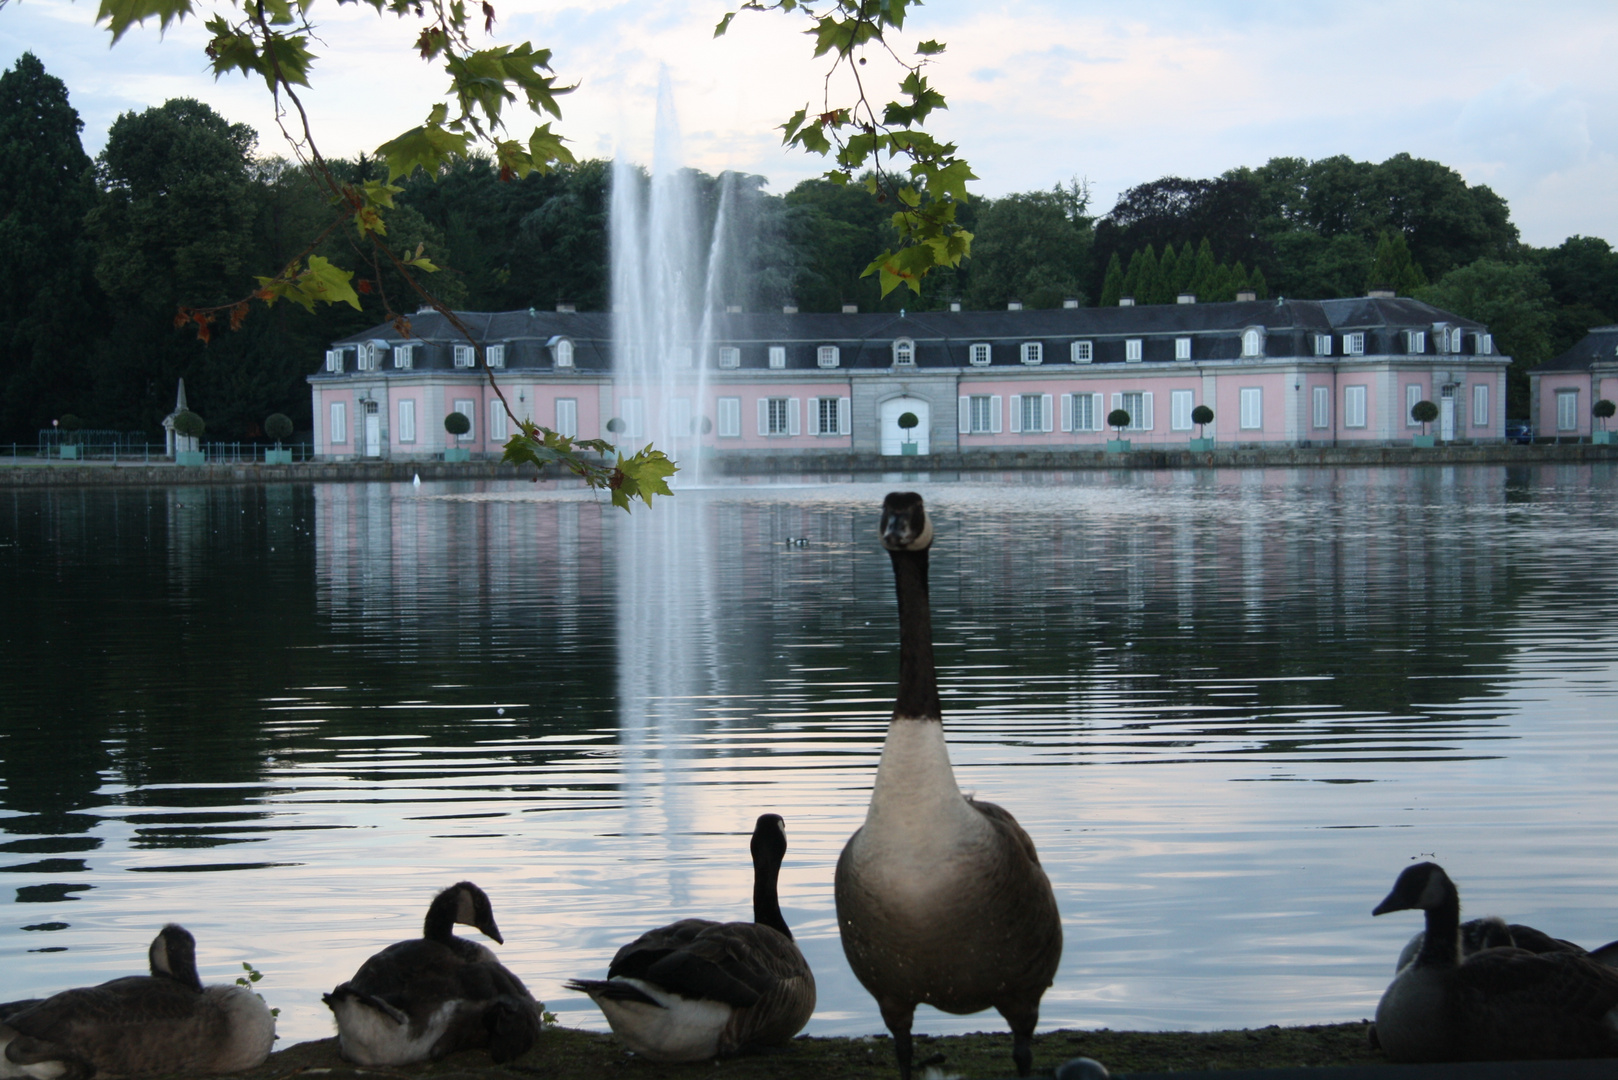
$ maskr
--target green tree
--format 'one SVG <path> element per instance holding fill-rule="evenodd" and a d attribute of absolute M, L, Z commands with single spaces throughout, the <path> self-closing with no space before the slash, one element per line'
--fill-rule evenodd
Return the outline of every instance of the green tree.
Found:
<path fill-rule="evenodd" d="M 979 205 L 974 231 L 974 255 L 965 276 L 968 283 L 965 298 L 972 308 L 1002 308 L 1008 300 L 1020 299 L 1033 308 L 1059 307 L 1065 298 L 1079 296 L 1088 270 L 1090 220 L 1086 215 L 1089 191 L 1076 181 L 1049 191 L 1013 194 Z"/>
<path fill-rule="evenodd" d="M 1385 232 L 1380 235 L 1373 257 L 1365 287 L 1384 286 L 1393 288 L 1399 296 L 1409 296 L 1428 283 L 1425 275 L 1414 261 L 1402 233 L 1390 234 Z"/>
<path fill-rule="evenodd" d="M 1099 307 L 1116 307 L 1119 298 L 1124 292 L 1124 273 L 1119 253 L 1115 250 L 1110 256 L 1101 292 Z"/>
<path fill-rule="evenodd" d="M 82 124 L 61 80 L 47 74 L 39 59 L 26 51 L 0 78 L 0 250 L 5 256 L 0 262 L 0 440 L 31 440 L 37 430 L 67 407 L 88 405 L 86 356 L 92 349 L 101 299 L 92 274 L 93 256 L 82 222 L 97 198 L 89 160 L 79 139 Z"/>
<path fill-rule="evenodd" d="M 1547 306 L 1550 291 L 1538 267 L 1529 263 L 1511 264 L 1492 259 L 1483 259 L 1451 271 L 1435 284 L 1417 290 L 1416 298 L 1455 314 L 1484 323 L 1492 333 L 1497 351 L 1512 357 L 1507 380 L 1507 414 L 1519 418 L 1528 416 L 1528 371 L 1549 359 L 1551 322 Z"/>

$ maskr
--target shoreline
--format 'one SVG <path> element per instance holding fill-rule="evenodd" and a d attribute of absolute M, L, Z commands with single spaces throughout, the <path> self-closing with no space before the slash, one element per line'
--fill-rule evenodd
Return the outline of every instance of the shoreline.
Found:
<path fill-rule="evenodd" d="M 954 479 L 961 474 L 1036 471 L 1145 471 L 1214 469 L 1419 467 L 1488 464 L 1516 466 L 1618 462 L 1618 444 L 1534 444 L 1492 443 L 1433 447 L 1233 447 L 1202 451 L 1168 448 L 1146 448 L 1117 453 L 1089 450 L 1010 450 L 952 451 L 913 457 L 835 452 L 789 452 L 711 457 L 704 460 L 704 469 L 722 478 L 834 483 L 879 476 Z M 424 481 L 534 480 L 570 487 L 584 486 L 564 473 L 539 474 L 531 467 L 505 465 L 496 460 L 468 461 L 370 459 L 289 464 L 227 463 L 209 465 L 139 464 L 69 460 L 0 465 L 0 487 L 166 486 L 171 485 L 305 483 L 410 483 L 417 475 Z"/>

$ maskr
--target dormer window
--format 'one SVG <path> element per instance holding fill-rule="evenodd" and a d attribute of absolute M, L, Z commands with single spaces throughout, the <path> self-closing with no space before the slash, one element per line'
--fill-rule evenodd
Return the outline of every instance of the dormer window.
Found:
<path fill-rule="evenodd" d="M 1042 364 L 1043 354 L 1043 344 L 1039 342 L 1023 342 L 1020 348 L 1020 357 L 1023 364 L 1031 366 L 1036 366 Z"/>
<path fill-rule="evenodd" d="M 1492 334 L 1486 333 L 1480 333 L 1476 335 L 1475 344 L 1475 350 L 1477 355 L 1491 355 L 1493 352 L 1493 345 Z"/>
<path fill-rule="evenodd" d="M 1188 337 L 1179 337 L 1175 339 L 1175 356 L 1177 360 L 1187 360 L 1191 359 L 1192 353 L 1192 339 Z"/>
<path fill-rule="evenodd" d="M 973 343 L 969 349 L 969 363 L 973 366 L 988 366 L 991 362 L 991 346 L 986 343 Z"/>
<path fill-rule="evenodd" d="M 1449 352 L 1456 354 L 1461 352 L 1463 345 L 1463 332 L 1460 327 L 1450 328 L 1448 333 L 1449 339 Z"/>
<path fill-rule="evenodd" d="M 910 367 L 915 365 L 915 349 L 914 342 L 906 337 L 894 341 L 892 349 L 893 363 L 896 366 Z"/>
<path fill-rule="evenodd" d="M 1070 346 L 1070 359 L 1073 364 L 1087 364 L 1093 362 L 1093 342 L 1088 340 L 1072 342 Z"/>
<path fill-rule="evenodd" d="M 340 373 L 343 369 L 343 351 L 340 349 L 327 350 L 325 356 L 325 370 L 329 373 Z"/>
<path fill-rule="evenodd" d="M 1363 356 L 1365 352 L 1365 332 L 1354 332 L 1343 335 L 1343 355 L 1348 356 Z"/>
<path fill-rule="evenodd" d="M 505 345 L 488 345 L 485 350 L 486 364 L 491 368 L 505 368 Z"/>
<path fill-rule="evenodd" d="M 783 346 L 770 346 L 768 352 L 768 368 L 777 370 L 786 368 L 786 348 Z"/>
<path fill-rule="evenodd" d="M 1407 353 L 1411 355 L 1425 354 L 1426 349 L 1426 340 L 1427 336 L 1425 331 L 1406 331 L 1406 339 Z"/>
<path fill-rule="evenodd" d="M 1125 339 L 1125 362 L 1141 362 L 1143 354 L 1143 339 Z"/>
<path fill-rule="evenodd" d="M 360 344 L 357 348 L 357 370 L 373 370 L 377 368 L 378 347 L 373 341 Z"/>
<path fill-rule="evenodd" d="M 833 345 L 822 345 L 817 350 L 817 363 L 820 368 L 837 368 L 840 364 L 840 348 Z"/>
<path fill-rule="evenodd" d="M 554 338 L 552 344 L 554 366 L 558 368 L 570 368 L 574 366 L 574 343 L 568 338 Z"/>
<path fill-rule="evenodd" d="M 1264 356 L 1265 335 L 1262 328 L 1250 327 L 1243 332 L 1242 339 L 1242 357 L 1260 357 Z"/>
<path fill-rule="evenodd" d="M 723 346 L 718 349 L 718 366 L 723 369 L 734 369 L 739 367 L 740 361 L 740 350 L 736 347 Z"/>
<path fill-rule="evenodd" d="M 396 345 L 393 350 L 393 368 L 398 369 L 409 369 L 413 367 L 413 357 L 416 346 L 412 344 Z"/>
<path fill-rule="evenodd" d="M 1319 356 L 1328 356 L 1332 355 L 1332 345 L 1333 343 L 1331 334 L 1315 334 L 1313 337 L 1314 355 Z"/>
<path fill-rule="evenodd" d="M 475 364 L 475 348 L 470 345 L 455 345 L 453 352 L 453 366 L 457 368 L 472 368 Z"/>

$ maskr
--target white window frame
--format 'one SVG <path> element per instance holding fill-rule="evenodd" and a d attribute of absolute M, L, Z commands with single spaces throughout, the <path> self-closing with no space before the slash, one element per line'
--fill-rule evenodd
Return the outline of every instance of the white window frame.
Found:
<path fill-rule="evenodd" d="M 1001 430 L 1002 395 L 973 394 L 959 396 L 958 433 L 963 434 L 998 434 Z"/>
<path fill-rule="evenodd" d="M 894 341 L 892 347 L 892 361 L 895 367 L 915 367 L 915 346 L 913 340 L 906 338 L 899 338 Z"/>
<path fill-rule="evenodd" d="M 1557 432 L 1562 433 L 1576 432 L 1578 428 L 1579 411 L 1578 406 L 1579 391 L 1575 389 L 1558 389 L 1556 393 L 1556 414 Z"/>
<path fill-rule="evenodd" d="M 1011 432 L 1016 433 L 1045 433 L 1053 430 L 1053 394 L 1020 394 L 1011 396 Z"/>
<path fill-rule="evenodd" d="M 1425 330 L 1408 330 L 1406 334 L 1406 347 L 1408 355 L 1425 355 L 1427 335 Z"/>
<path fill-rule="evenodd" d="M 721 346 L 718 350 L 718 367 L 722 369 L 735 369 L 740 367 L 740 348 L 732 346 Z"/>
<path fill-rule="evenodd" d="M 1343 413 L 1343 428 L 1362 429 L 1367 428 L 1367 407 L 1368 387 L 1364 384 L 1352 384 L 1344 387 Z"/>
<path fill-rule="evenodd" d="M 1239 430 L 1258 431 L 1263 429 L 1263 395 L 1261 387 L 1244 387 L 1239 389 Z"/>
<path fill-rule="evenodd" d="M 1194 408 L 1194 391 L 1187 389 L 1170 391 L 1171 430 L 1180 431 L 1190 431 L 1194 425 L 1191 419 L 1191 414 Z"/>
<path fill-rule="evenodd" d="M 1328 334 L 1314 334 L 1314 356 L 1331 356 L 1332 352 L 1333 340 L 1332 335 Z"/>
<path fill-rule="evenodd" d="M 992 359 L 992 349 L 989 343 L 975 343 L 969 346 L 968 356 L 970 365 L 978 367 L 988 366 Z"/>
<path fill-rule="evenodd" d="M 786 368 L 786 347 L 777 345 L 768 347 L 768 367 L 773 370 L 780 370 Z"/>
<path fill-rule="evenodd" d="M 1143 339 L 1137 338 L 1132 338 L 1125 341 L 1125 362 L 1142 362 L 1143 352 Z"/>
<path fill-rule="evenodd" d="M 1243 331 L 1241 341 L 1241 354 L 1243 358 L 1260 358 L 1264 356 L 1265 350 L 1265 334 L 1262 328 L 1256 327 L 1249 327 Z"/>
<path fill-rule="evenodd" d="M 1313 409 L 1312 414 L 1312 425 L 1316 430 L 1329 428 L 1330 421 L 1331 392 L 1329 387 L 1321 385 L 1312 388 Z"/>
<path fill-rule="evenodd" d="M 330 422 L 328 436 L 328 441 L 333 444 L 346 444 L 348 440 L 348 432 L 346 414 L 346 402 L 338 401 L 330 403 L 329 414 Z"/>
<path fill-rule="evenodd" d="M 1177 337 L 1175 340 L 1175 356 L 1176 360 L 1190 360 L 1192 357 L 1192 339 L 1189 337 Z"/>
<path fill-rule="evenodd" d="M 461 413 L 468 418 L 470 425 L 467 432 L 456 437 L 458 442 L 468 442 L 475 441 L 476 435 L 475 401 L 471 399 L 455 399 L 452 411 Z"/>
<path fill-rule="evenodd" d="M 556 342 L 553 357 L 553 366 L 559 368 L 570 368 L 574 366 L 575 356 L 575 349 L 574 344 L 570 339 L 562 338 Z"/>
<path fill-rule="evenodd" d="M 343 369 L 343 350 L 339 349 L 326 350 L 326 359 L 325 370 L 329 373 L 341 373 Z"/>
<path fill-rule="evenodd" d="M 760 436 L 771 438 L 791 437 L 799 435 L 799 399 L 779 396 L 767 396 L 758 398 L 758 432 Z"/>
<path fill-rule="evenodd" d="M 1042 364 L 1043 356 L 1043 342 L 1021 342 L 1020 351 L 1020 360 L 1024 365 L 1035 366 Z"/>
<path fill-rule="evenodd" d="M 1344 333 L 1343 338 L 1343 355 L 1356 357 L 1365 355 L 1365 332 Z"/>
<path fill-rule="evenodd" d="M 716 401 L 716 431 L 718 436 L 724 438 L 739 438 L 741 434 L 741 397 L 719 397 Z"/>
<path fill-rule="evenodd" d="M 496 443 L 504 443 L 507 437 L 507 417 L 503 404 L 499 399 L 495 398 L 489 401 L 490 412 L 489 421 L 489 438 Z"/>
<path fill-rule="evenodd" d="M 821 345 L 816 349 L 817 367 L 824 369 L 831 369 L 840 367 L 840 347 L 833 345 Z"/>
<path fill-rule="evenodd" d="M 1070 344 L 1070 361 L 1075 364 L 1088 364 L 1093 362 L 1093 342 L 1089 340 L 1076 340 Z"/>
<path fill-rule="evenodd" d="M 455 368 L 471 368 L 475 366 L 475 349 L 472 345 L 458 344 L 453 346 L 452 363 Z"/>
<path fill-rule="evenodd" d="M 1492 355 L 1494 350 L 1492 334 L 1488 333 L 1477 333 L 1475 340 L 1475 351 L 1477 355 Z"/>
<path fill-rule="evenodd" d="M 1128 391 L 1112 393 L 1112 409 L 1122 408 L 1130 413 L 1130 424 L 1123 429 L 1132 432 L 1150 431 L 1154 429 L 1153 406 L 1153 393 L 1149 391 Z M 1130 410 L 1125 400 L 1135 400 L 1136 408 Z"/>
<path fill-rule="evenodd" d="M 1411 413 L 1415 405 L 1422 400 L 1423 388 L 1421 384 L 1414 384 L 1406 383 L 1405 388 L 1405 406 L 1404 413 L 1407 428 L 1419 428 L 1424 426 L 1412 417 Z"/>
<path fill-rule="evenodd" d="M 1062 431 L 1096 431 L 1103 430 L 1101 421 L 1103 417 L 1102 395 L 1098 393 L 1081 392 L 1062 395 Z M 1081 398 L 1085 404 L 1080 404 Z M 1087 410 L 1088 416 L 1083 415 Z"/>
<path fill-rule="evenodd" d="M 1487 428 L 1491 426 L 1489 407 L 1489 383 L 1474 383 L 1472 389 L 1472 426 L 1480 428 Z"/>
<path fill-rule="evenodd" d="M 578 435 L 578 400 L 574 398 L 556 398 L 554 405 L 556 430 L 558 434 L 575 439 Z"/>
<path fill-rule="evenodd" d="M 413 357 L 416 346 L 412 344 L 402 344 L 394 347 L 392 351 L 392 364 L 395 369 L 413 369 Z"/>
<path fill-rule="evenodd" d="M 625 440 L 637 440 L 646 436 L 646 412 L 644 399 L 637 397 L 624 397 L 619 401 L 620 418 L 624 423 L 624 430 L 617 434 Z"/>
<path fill-rule="evenodd" d="M 357 346 L 357 370 L 376 370 L 379 366 L 379 358 L 380 350 L 377 344 L 370 342 L 365 342 Z"/>
<path fill-rule="evenodd" d="M 505 344 L 500 344 L 485 346 L 485 358 L 487 366 L 494 369 L 503 369 L 505 365 Z"/>
<path fill-rule="evenodd" d="M 398 400 L 397 439 L 399 443 L 414 443 L 417 437 L 416 432 L 416 400 L 412 398 L 402 398 Z"/>

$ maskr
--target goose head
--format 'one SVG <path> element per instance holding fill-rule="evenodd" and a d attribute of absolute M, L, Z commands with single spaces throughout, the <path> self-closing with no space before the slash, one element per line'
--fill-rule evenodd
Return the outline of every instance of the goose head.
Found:
<path fill-rule="evenodd" d="M 1403 910 L 1433 911 L 1452 905 L 1458 906 L 1458 891 L 1441 866 L 1431 862 L 1424 862 L 1407 867 L 1399 876 L 1392 890 L 1373 910 L 1373 916 Z"/>
<path fill-rule="evenodd" d="M 468 881 L 462 881 L 445 889 L 436 896 L 429 907 L 424 923 L 423 937 L 432 940 L 443 940 L 451 937 L 454 924 L 471 926 L 498 943 L 503 944 L 503 938 L 495 922 L 490 900 L 481 888 Z"/>
<path fill-rule="evenodd" d="M 201 993 L 202 987 L 196 965 L 194 936 L 178 924 L 169 924 L 164 926 L 149 947 L 148 955 L 150 971 L 153 977 L 172 979 Z"/>
<path fill-rule="evenodd" d="M 780 910 L 778 894 L 778 876 L 787 848 L 787 841 L 784 820 L 779 814 L 767 813 L 758 817 L 750 843 L 750 847 L 754 868 L 754 922 L 777 930 L 790 939 L 792 935 Z"/>
<path fill-rule="evenodd" d="M 921 496 L 913 492 L 895 492 L 885 496 L 879 528 L 879 535 L 884 548 L 891 552 L 908 551 L 923 551 L 929 548 L 933 539 L 933 530 Z"/>

